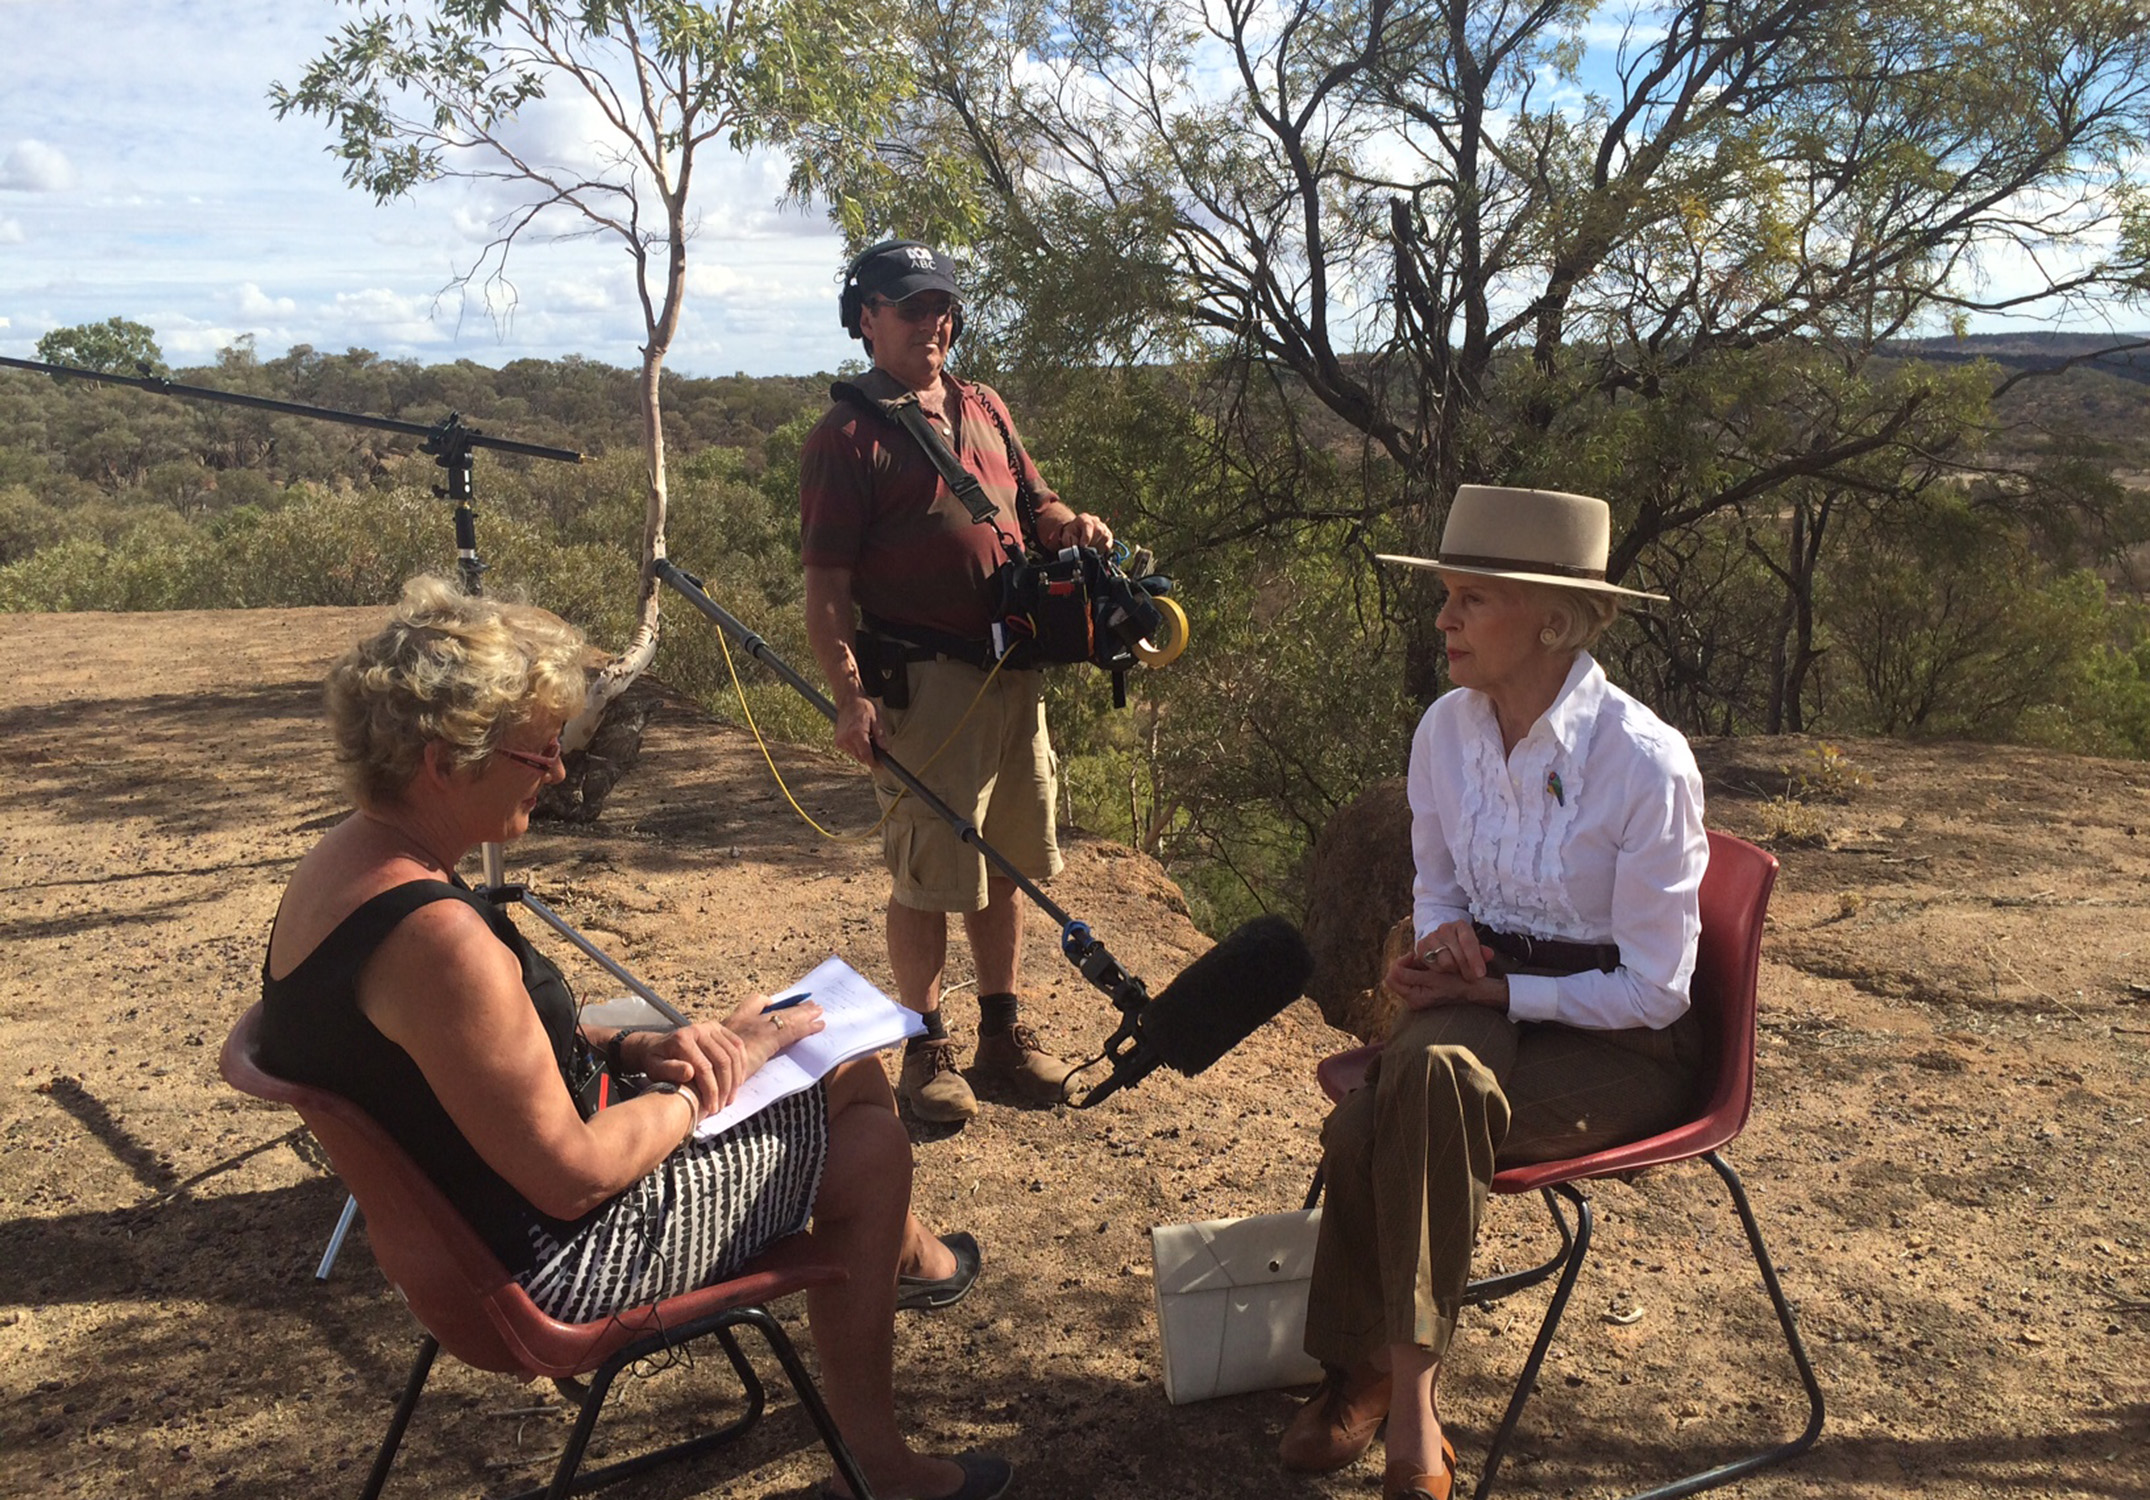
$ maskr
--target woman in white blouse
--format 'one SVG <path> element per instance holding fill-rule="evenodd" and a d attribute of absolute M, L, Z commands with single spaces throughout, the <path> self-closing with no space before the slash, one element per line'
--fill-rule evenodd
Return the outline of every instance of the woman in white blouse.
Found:
<path fill-rule="evenodd" d="M 1684 738 L 1607 680 L 1586 649 L 1613 620 L 1619 596 L 1654 598 L 1604 582 L 1610 519 L 1604 501 L 1553 492 L 1464 486 L 1455 498 L 1437 559 L 1384 559 L 1438 570 L 1447 595 L 1438 617 L 1455 689 L 1430 706 L 1415 735 L 1408 782 L 1416 872 L 1413 946 L 1385 976 L 1406 1007 L 1365 1085 L 1340 1103 L 1323 1130 L 1326 1200 L 1309 1300 L 1306 1346 L 1329 1373 L 1282 1439 L 1286 1467 L 1325 1472 L 1358 1458 L 1387 1419 L 1387 1500 L 1448 1500 L 1455 1464 L 1435 1409 L 1435 1383 L 1459 1310 L 1490 1181 L 1498 1167 L 1582 1154 L 1675 1124 L 1689 1105 L 1698 1049 L 1686 1010 L 1699 930 L 1698 893 L 1707 857 L 1700 776 Z"/>

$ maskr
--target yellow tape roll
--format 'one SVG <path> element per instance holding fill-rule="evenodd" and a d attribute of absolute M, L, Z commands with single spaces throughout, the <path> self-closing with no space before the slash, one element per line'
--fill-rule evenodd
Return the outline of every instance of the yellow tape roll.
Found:
<path fill-rule="evenodd" d="M 1175 600 L 1169 597 L 1156 597 L 1152 601 L 1163 616 L 1163 624 L 1153 639 L 1135 644 L 1132 649 L 1139 660 L 1150 668 L 1161 668 L 1176 660 L 1186 648 L 1190 638 L 1190 626 L 1185 612 Z"/>

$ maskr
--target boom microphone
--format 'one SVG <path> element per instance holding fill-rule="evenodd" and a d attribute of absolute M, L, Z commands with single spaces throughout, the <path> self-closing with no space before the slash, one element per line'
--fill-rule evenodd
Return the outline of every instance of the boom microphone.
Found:
<path fill-rule="evenodd" d="M 1162 1063 L 1189 1077 L 1205 1070 L 1298 997 L 1311 974 L 1314 960 L 1301 934 L 1289 921 L 1271 914 L 1243 924 L 1182 971 L 1149 1004 L 1133 1012 L 1104 1047 L 1113 1071 L 1076 1104 L 1087 1109 L 1145 1077 Z"/>

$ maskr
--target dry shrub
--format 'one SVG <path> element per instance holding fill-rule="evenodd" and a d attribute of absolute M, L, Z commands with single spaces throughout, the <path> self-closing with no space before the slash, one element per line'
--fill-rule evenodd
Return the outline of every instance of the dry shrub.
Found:
<path fill-rule="evenodd" d="M 1756 811 L 1760 819 L 1760 835 L 1763 842 L 1774 844 L 1828 846 L 1832 834 L 1819 810 L 1808 805 L 1795 796 L 1787 794 L 1765 800 L 1757 805 Z"/>

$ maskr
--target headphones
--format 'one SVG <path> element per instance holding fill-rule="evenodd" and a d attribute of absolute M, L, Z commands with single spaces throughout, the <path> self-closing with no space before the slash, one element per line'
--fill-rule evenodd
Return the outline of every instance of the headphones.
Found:
<path fill-rule="evenodd" d="M 840 295 L 839 312 L 843 328 L 853 339 L 863 339 L 862 326 L 865 292 L 860 282 L 861 271 L 868 261 L 885 252 L 896 249 L 915 248 L 932 252 L 932 247 L 916 240 L 890 239 L 869 246 L 853 259 L 845 271 Z M 951 350 L 961 338 L 964 322 L 961 299 L 954 301 L 949 346 Z"/>

